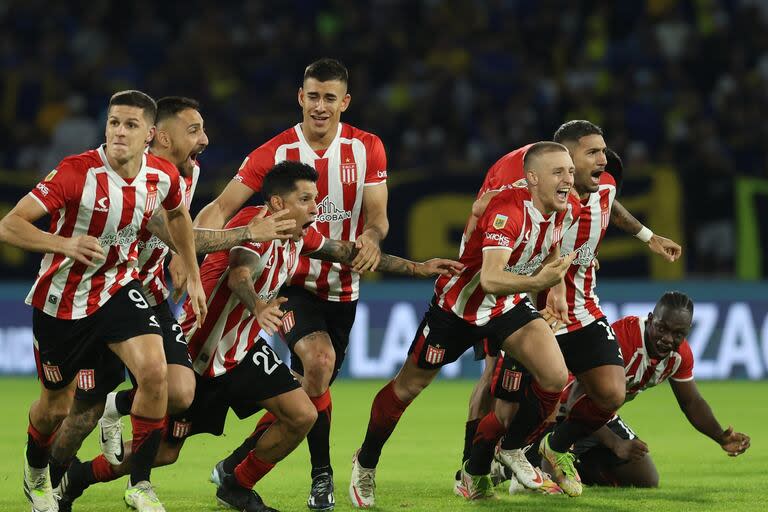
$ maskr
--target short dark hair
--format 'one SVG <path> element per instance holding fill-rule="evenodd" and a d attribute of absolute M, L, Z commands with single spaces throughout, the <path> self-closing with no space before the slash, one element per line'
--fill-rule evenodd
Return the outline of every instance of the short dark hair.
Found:
<path fill-rule="evenodd" d="M 348 85 L 349 75 L 347 68 L 339 60 L 330 58 L 322 58 L 313 62 L 306 67 L 304 72 L 303 81 L 305 81 L 309 78 L 313 78 L 321 82 L 325 82 L 333 80 L 338 80 Z"/>
<path fill-rule="evenodd" d="M 567 142 L 577 142 L 583 137 L 591 135 L 598 135 L 603 136 L 603 132 L 600 127 L 586 120 L 571 120 L 561 125 L 554 134 L 553 139 L 556 142 L 563 144 Z"/>
<path fill-rule="evenodd" d="M 684 293 L 677 291 L 668 291 L 660 298 L 657 304 L 657 307 L 663 307 L 668 310 L 681 309 L 687 310 L 692 316 L 694 308 L 693 301 Z"/>
<path fill-rule="evenodd" d="M 200 105 L 198 101 L 190 98 L 179 96 L 167 96 L 157 100 L 157 111 L 155 120 L 155 124 L 159 123 L 164 120 L 173 116 L 187 109 L 200 110 Z"/>
<path fill-rule="evenodd" d="M 292 161 L 286 160 L 277 164 L 268 171 L 265 176 L 262 183 L 262 194 L 266 202 L 269 201 L 270 197 L 277 195 L 282 195 L 292 193 L 296 188 L 296 182 L 302 180 L 317 182 L 318 178 L 318 172 L 312 167 L 299 161 Z"/>
<path fill-rule="evenodd" d="M 157 112 L 157 105 L 154 99 L 142 91 L 134 90 L 126 90 L 115 93 L 110 99 L 108 110 L 112 107 L 118 105 L 142 108 L 144 117 L 148 120 L 149 124 L 154 124 L 155 119 Z"/>
<path fill-rule="evenodd" d="M 544 154 L 552 152 L 557 152 L 562 151 L 568 153 L 568 149 L 560 143 L 549 141 L 541 141 L 533 144 L 529 147 L 524 156 L 523 163 L 524 170 L 529 170 L 530 166 L 535 158 Z"/>

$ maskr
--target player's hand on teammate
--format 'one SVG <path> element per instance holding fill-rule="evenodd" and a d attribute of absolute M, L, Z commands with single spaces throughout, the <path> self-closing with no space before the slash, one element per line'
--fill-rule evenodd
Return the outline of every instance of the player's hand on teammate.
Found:
<path fill-rule="evenodd" d="M 680 245 L 673 241 L 664 237 L 654 234 L 649 241 L 648 245 L 651 250 L 665 258 L 669 262 L 674 262 L 681 256 L 682 250 Z"/>
<path fill-rule="evenodd" d="M 105 259 L 105 253 L 96 237 L 85 235 L 68 238 L 65 238 L 61 249 L 62 254 L 79 262 L 88 266 L 96 266 Z"/>
<path fill-rule="evenodd" d="M 549 290 L 547 297 L 545 309 L 539 311 L 542 317 L 555 333 L 570 323 L 568 316 L 568 305 L 566 297 L 561 293 L 556 292 L 554 288 Z"/>
<path fill-rule="evenodd" d="M 451 276 L 459 274 L 464 267 L 464 264 L 453 260 L 437 258 L 433 258 L 422 263 L 417 263 L 414 269 L 414 275 L 417 277 L 431 277 L 437 275 L 442 275 Z"/>
<path fill-rule="evenodd" d="M 282 323 L 282 318 L 284 313 L 279 307 L 289 300 L 284 297 L 278 297 L 267 302 L 258 301 L 254 312 L 252 313 L 256 316 L 260 326 L 265 332 L 271 336 L 278 331 Z"/>
<path fill-rule="evenodd" d="M 623 440 L 617 444 L 613 452 L 621 459 L 632 462 L 642 459 L 649 451 L 647 444 L 637 438 L 629 440 Z"/>
<path fill-rule="evenodd" d="M 169 273 L 173 288 L 172 300 L 176 303 L 180 300 L 184 293 L 186 287 L 187 273 L 182 259 L 179 255 L 174 253 L 171 257 L 168 266 Z"/>
<path fill-rule="evenodd" d="M 281 218 L 289 213 L 289 209 L 284 209 L 276 212 L 268 217 L 266 217 L 267 209 L 265 208 L 247 224 L 249 235 L 249 240 L 255 242 L 265 242 L 277 239 L 286 240 L 292 238 L 293 235 L 287 232 L 295 228 L 296 224 L 295 219 L 285 219 Z"/>
<path fill-rule="evenodd" d="M 364 232 L 355 241 L 355 247 L 359 251 L 351 263 L 352 271 L 358 273 L 362 273 L 366 271 L 375 271 L 381 259 L 381 252 L 378 239 Z"/>
<path fill-rule="evenodd" d="M 729 426 L 723 433 L 720 440 L 720 444 L 723 450 L 730 456 L 735 457 L 745 452 L 750 447 L 751 443 L 750 437 L 745 434 L 738 432 L 734 432 L 733 427 Z"/>
<path fill-rule="evenodd" d="M 187 275 L 186 286 L 187 290 L 192 307 L 196 317 L 196 324 L 198 328 L 202 326 L 207 314 L 207 307 L 206 298 L 200 278 L 198 273 L 191 279 Z"/>
<path fill-rule="evenodd" d="M 557 258 L 543 266 L 535 277 L 537 284 L 532 291 L 537 292 L 550 288 L 560 283 L 577 254 L 573 252 L 561 258 Z"/>

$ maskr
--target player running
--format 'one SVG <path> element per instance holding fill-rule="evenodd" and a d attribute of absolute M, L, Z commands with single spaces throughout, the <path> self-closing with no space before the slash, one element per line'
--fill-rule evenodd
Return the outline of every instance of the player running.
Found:
<path fill-rule="evenodd" d="M 301 258 L 282 295 L 289 300 L 282 308 L 292 313 L 295 322 L 291 329 L 279 331 L 291 351 L 291 368 L 303 377 L 302 386 L 318 408 L 318 420 L 308 436 L 312 483 L 307 505 L 312 510 L 332 510 L 335 504 L 333 478 L 329 448 L 332 402 L 329 388 L 343 364 L 355 315 L 359 291 L 359 273 L 376 270 L 381 256 L 379 245 L 388 232 L 387 205 L 387 165 L 384 147 L 377 136 L 341 122 L 339 117 L 350 105 L 347 70 L 338 60 L 323 58 L 306 67 L 298 98 L 303 114 L 302 122 L 284 131 L 249 154 L 236 175 L 219 197 L 201 211 L 194 222 L 199 227 L 220 228 L 256 192 L 261 191 L 264 175 L 275 164 L 284 160 L 297 160 L 314 167 L 319 172 L 317 230 L 326 237 L 354 242 L 359 251 L 350 265 Z"/>
<path fill-rule="evenodd" d="M 293 161 L 286 161 L 275 166 L 264 179 L 264 195 L 269 198 L 267 206 L 245 208 L 232 219 L 226 227 L 236 229 L 266 212 L 268 216 L 287 208 L 287 217 L 295 221 L 290 240 L 264 243 L 244 243 L 227 252 L 217 252 L 207 257 L 201 269 L 210 314 L 199 328 L 190 302 L 186 301 L 181 322 L 189 341 L 189 348 L 197 378 L 195 397 L 183 423 L 177 422 L 161 446 L 155 465 L 171 464 L 176 460 L 186 436 L 204 432 L 221 435 L 229 407 L 243 419 L 266 407 L 273 419 L 267 429 L 256 429 L 260 435 L 254 443 L 248 441 L 236 451 L 238 455 L 229 457 L 215 466 L 214 477 L 219 485 L 216 496 L 221 503 L 239 510 L 271 510 L 251 488 L 299 444 L 314 423 L 317 415 L 316 409 L 289 370 L 259 335 L 262 328 L 270 335 L 293 321 L 289 313 L 284 315 L 280 307 L 286 300 L 276 295 L 302 254 L 337 262 L 350 262 L 358 252 L 353 243 L 326 239 L 312 225 L 317 214 L 317 172 L 310 166 Z M 101 456 L 90 462 L 73 464 L 67 474 L 67 503 L 71 503 L 88 486 L 98 481 L 109 481 L 125 474 L 127 462 L 113 467 Z M 451 260 L 434 259 L 419 264 L 383 253 L 379 267 L 381 271 L 425 277 L 443 273 L 452 274 L 462 267 Z"/>
<path fill-rule="evenodd" d="M 397 376 L 378 393 L 373 402 L 367 432 L 362 447 L 355 453 L 349 492 L 354 507 L 369 507 L 375 504 L 375 472 L 382 449 L 406 408 L 434 378 L 442 366 L 454 361 L 478 340 L 486 338 L 495 346 L 502 346 L 524 362 L 534 376 L 532 386 L 540 400 L 544 411 L 553 411 L 567 376 L 564 361 L 550 329 L 523 293 L 530 290 L 543 290 L 560 283 L 574 255 L 559 259 L 558 247 L 563 233 L 578 212 L 578 202 L 569 194 L 573 183 L 573 164 L 565 146 L 551 142 L 540 142 L 531 147 L 525 157 L 527 188 L 510 188 L 498 194 L 490 203 L 464 247 L 460 261 L 467 266 L 457 277 L 439 277 L 435 286 L 435 295 L 409 350 L 409 356 Z M 468 493 L 480 495 L 492 492 L 490 481 L 483 475 L 465 473 Z M 477 436 L 490 437 L 502 426 L 489 420 L 479 426 Z"/>
<path fill-rule="evenodd" d="M 101 446 L 107 461 L 118 465 L 124 458 L 120 416 L 130 413 L 136 389 L 109 393 L 124 380 L 124 365 L 113 353 L 105 352 L 97 365 L 79 372 L 74 404 L 58 431 L 51 448 L 50 471 L 53 488 L 57 486 L 83 441 L 99 421 Z M 166 301 L 169 295 L 162 263 L 169 252 L 167 243 L 172 244 L 162 213 L 157 211 L 139 236 L 138 251 L 139 279 L 143 285 L 144 296 L 163 332 L 163 347 L 167 364 L 169 427 L 172 433 L 175 421 L 183 421 L 183 412 L 190 406 L 194 393 L 195 380 L 184 337 Z M 166 97 L 157 101 L 156 133 L 149 145 L 149 153 L 175 164 L 180 174 L 180 186 L 185 206 L 189 208 L 198 179 L 200 170 L 197 158 L 209 144 L 198 102 L 190 98 Z M 257 218 L 247 226 L 230 230 L 194 230 L 196 251 L 203 253 L 230 248 L 245 240 L 266 241 L 278 236 L 277 230 L 294 226 L 294 221 L 279 221 L 280 213 L 267 219 Z M 105 409 L 105 397 L 108 401 L 104 418 L 99 419 Z M 151 234 L 153 230 L 158 232 L 161 238 Z"/>
<path fill-rule="evenodd" d="M 207 311 L 194 250 L 191 220 L 183 203 L 178 170 L 167 161 L 144 153 L 144 146 L 154 137 L 155 101 L 141 91 L 121 91 L 110 98 L 106 127 L 106 145 L 65 159 L 0 221 L 0 239 L 26 250 L 46 253 L 42 260 L 40 271 L 26 301 L 33 306 L 33 327 L 38 374 L 42 384 L 40 399 L 32 404 L 29 414 L 28 440 L 24 464 L 24 490 L 35 511 L 57 511 L 50 481 L 48 465 L 50 446 L 57 429 L 70 409 L 74 389 L 83 377 L 79 370 L 92 368 L 108 347 L 130 370 L 138 382 L 131 415 L 134 459 L 130 468 L 130 481 L 123 497 L 128 505 L 139 510 L 163 510 L 149 482 L 151 468 L 160 440 L 167 404 L 166 365 L 159 324 L 146 303 L 138 277 L 138 236 L 160 204 L 168 215 L 168 228 L 186 266 L 191 303 L 203 322 Z M 31 224 L 48 213 L 52 217 L 49 232 L 41 231 Z"/>

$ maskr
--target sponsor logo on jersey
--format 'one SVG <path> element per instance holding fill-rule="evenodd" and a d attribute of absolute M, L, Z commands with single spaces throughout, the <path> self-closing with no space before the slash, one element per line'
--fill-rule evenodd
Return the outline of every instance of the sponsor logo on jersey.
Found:
<path fill-rule="evenodd" d="M 95 205 L 94 210 L 95 211 L 103 213 L 108 213 L 109 211 L 109 198 L 105 196 L 105 197 L 100 198 L 96 203 L 96 207 Z"/>
<path fill-rule="evenodd" d="M 585 242 L 584 244 L 575 250 L 577 255 L 572 264 L 582 266 L 589 266 L 592 262 L 594 258 L 594 254 L 589 242 Z"/>
<path fill-rule="evenodd" d="M 427 350 L 425 356 L 425 362 L 432 364 L 439 364 L 443 362 L 445 355 L 446 349 L 436 346 L 428 345 Z"/>
<path fill-rule="evenodd" d="M 49 190 L 47 186 L 46 186 L 42 183 L 38 183 L 36 186 L 37 189 L 41 192 L 43 196 L 47 196 L 49 194 Z"/>
<path fill-rule="evenodd" d="M 486 233 L 485 236 L 486 239 L 497 242 L 499 246 L 509 247 L 510 242 L 510 238 L 500 233 Z"/>
<path fill-rule="evenodd" d="M 245 180 L 244 179 L 240 174 L 238 174 L 233 177 L 233 180 L 241 183 Z"/>
<path fill-rule="evenodd" d="M 380 170 L 378 171 L 377 172 L 377 177 L 381 179 L 386 179 L 387 177 L 387 170 Z"/>
<path fill-rule="evenodd" d="M 347 161 L 347 162 L 340 164 L 340 175 L 342 183 L 346 185 L 352 184 L 357 182 L 357 170 L 356 163 Z"/>
<path fill-rule="evenodd" d="M 539 253 L 532 259 L 526 262 L 522 262 L 515 265 L 514 266 L 506 265 L 504 269 L 505 271 L 520 275 L 529 275 L 533 273 L 541 264 L 545 256 Z"/>
<path fill-rule="evenodd" d="M 54 383 L 58 383 L 63 381 L 63 379 L 59 367 L 56 365 L 52 365 L 48 363 L 42 364 L 43 374 L 44 378 L 49 382 Z"/>
<path fill-rule="evenodd" d="M 497 214 L 493 222 L 493 227 L 496 229 L 501 229 L 505 226 L 508 219 L 508 216 L 500 214 Z"/>
<path fill-rule="evenodd" d="M 517 391 L 520 386 L 522 378 L 522 372 L 510 370 L 506 368 L 502 377 L 501 385 L 503 389 L 509 392 Z"/>
<path fill-rule="evenodd" d="M 317 205 L 318 211 L 317 222 L 336 222 L 351 219 L 352 215 L 352 212 L 340 209 L 331 201 L 329 196 L 327 196 Z"/>
<path fill-rule="evenodd" d="M 154 250 L 160 248 L 166 248 L 166 244 L 156 236 L 152 235 L 151 239 L 144 241 L 139 241 L 138 246 L 138 250 L 142 251 L 145 249 Z"/>
<path fill-rule="evenodd" d="M 57 173 L 57 169 L 53 169 L 43 180 L 43 182 L 47 182 L 53 179 L 53 178 Z"/>
<path fill-rule="evenodd" d="M 137 236 L 137 232 L 136 227 L 131 224 L 129 224 L 116 233 L 112 233 L 104 234 L 99 238 L 99 242 L 102 247 L 106 248 L 114 246 L 118 246 L 127 252 L 136 240 Z"/>
<path fill-rule="evenodd" d="M 282 330 L 284 334 L 289 333 L 295 325 L 295 320 L 293 311 L 288 311 L 282 318 Z"/>
<path fill-rule="evenodd" d="M 77 382 L 77 387 L 84 391 L 89 391 L 95 387 L 95 373 L 94 369 L 82 369 L 78 371 Z"/>

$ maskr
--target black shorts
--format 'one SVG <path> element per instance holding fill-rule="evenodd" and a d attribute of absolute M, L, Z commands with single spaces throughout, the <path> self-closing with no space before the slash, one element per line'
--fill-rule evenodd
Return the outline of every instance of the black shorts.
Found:
<path fill-rule="evenodd" d="M 541 317 L 526 297 L 509 311 L 492 319 L 484 326 L 474 325 L 439 307 L 434 297 L 420 325 L 408 353 L 420 369 L 436 369 L 455 361 L 473 345 L 487 337 L 489 346 L 496 350 L 501 346 L 505 339 L 531 321 Z"/>
<path fill-rule="evenodd" d="M 291 367 L 296 373 L 303 375 L 304 371 L 303 364 L 294 351 L 295 344 L 309 334 L 320 331 L 328 333 L 335 352 L 335 365 L 331 383 L 337 377 L 346 355 L 350 334 L 355 318 L 357 301 L 349 302 L 335 302 L 322 299 L 302 287 L 294 286 L 288 286 L 281 289 L 280 295 L 289 300 L 280 307 L 285 313 L 279 333 L 291 351 Z"/>
<path fill-rule="evenodd" d="M 576 376 L 586 371 L 600 366 L 613 365 L 624 366 L 623 358 L 614 332 L 606 318 L 602 317 L 586 326 L 574 331 L 559 335 L 556 337 L 564 358 L 568 370 Z"/>
<path fill-rule="evenodd" d="M 620 458 L 611 450 L 605 446 L 594 436 L 589 436 L 576 442 L 572 450 L 576 458 L 575 462 L 577 470 L 581 472 L 583 467 L 590 466 L 597 468 L 613 467 L 625 464 L 629 461 Z M 630 440 L 637 437 L 633 430 L 623 422 L 623 421 L 618 415 L 606 424 L 609 429 L 621 438 L 625 440 Z M 582 472 L 586 474 L 597 474 L 586 469 Z"/>
<path fill-rule="evenodd" d="M 499 350 L 497 346 L 492 346 L 488 339 L 484 338 L 482 340 L 475 342 L 473 346 L 474 354 L 474 361 L 481 361 L 488 357 L 498 357 L 499 353 Z"/>
<path fill-rule="evenodd" d="M 237 366 L 229 372 L 214 378 L 203 378 L 196 374 L 196 388 L 193 403 L 185 414 L 185 419 L 188 423 L 186 430 L 192 435 L 202 433 L 222 435 L 228 410 L 231 408 L 240 419 L 247 418 L 262 409 L 262 401 L 291 391 L 301 387 L 289 369 L 263 339 L 259 338 Z"/>
<path fill-rule="evenodd" d="M 133 281 L 120 290 L 92 315 L 76 320 L 62 320 L 49 315 L 35 308 L 33 312 L 33 331 L 38 375 L 47 389 L 63 389 L 77 376 L 79 385 L 84 388 L 93 388 L 95 375 L 93 371 L 101 361 L 104 354 L 110 352 L 108 344 L 121 342 L 140 335 L 155 334 L 162 336 L 162 331 L 158 322 L 151 318 L 152 312 L 141 291 L 140 283 Z"/>
<path fill-rule="evenodd" d="M 532 376 L 528 370 L 519 362 L 510 355 L 501 351 L 497 360 L 490 386 L 491 394 L 495 398 L 514 403 L 519 403 L 523 397 L 525 390 L 531 383 Z"/>
<path fill-rule="evenodd" d="M 92 400 L 101 401 L 112 391 L 125 381 L 126 368 L 122 361 L 110 350 L 106 350 L 99 356 L 98 361 L 92 369 L 81 370 L 75 397 L 80 400 Z M 162 328 L 163 346 L 167 364 L 177 364 L 192 369 L 192 362 L 187 349 L 187 342 L 182 331 L 167 302 L 167 301 L 152 307 L 153 312 L 152 316 Z M 90 386 L 81 386 L 82 373 L 88 371 L 90 376 Z M 131 376 L 135 387 L 135 379 Z"/>

